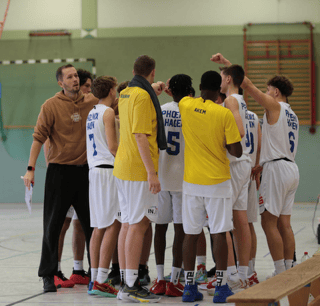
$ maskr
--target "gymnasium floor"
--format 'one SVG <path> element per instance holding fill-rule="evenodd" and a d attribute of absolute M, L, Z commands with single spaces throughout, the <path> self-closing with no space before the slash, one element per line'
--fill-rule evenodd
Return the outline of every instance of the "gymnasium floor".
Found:
<path fill-rule="evenodd" d="M 31 216 L 27 210 L 25 204 L 0 204 L 0 269 L 2 277 L 0 279 L 0 306 L 5 305 L 105 305 L 123 304 L 116 299 L 88 296 L 86 286 L 76 286 L 71 289 L 58 289 L 57 293 L 42 293 L 42 280 L 38 278 L 37 273 L 41 250 L 42 230 L 42 204 L 33 204 Z M 312 230 L 312 220 L 315 204 L 296 204 L 293 211 L 292 224 L 296 239 L 298 261 L 300 261 L 304 251 L 308 251 L 310 256 L 318 250 L 317 241 Z M 273 270 L 273 263 L 267 247 L 265 236 L 259 223 L 255 226 L 257 234 L 258 244 L 256 262 L 256 268 L 260 281 L 264 280 Z M 68 278 L 72 272 L 73 260 L 71 245 L 71 227 L 65 239 L 65 243 L 62 261 L 62 270 Z M 171 251 L 173 233 L 173 229 L 171 225 L 168 229 L 165 274 L 170 273 L 172 256 Z M 164 297 L 158 305 L 173 305 L 182 304 L 181 298 L 172 298 Z M 155 261 L 152 247 L 149 264 L 151 280 L 156 277 Z M 212 298 L 204 292 L 204 300 L 193 304 L 206 305 L 212 305 Z M 212 267 L 213 263 L 210 257 L 208 247 L 207 252 L 207 267 Z M 286 298 L 280 301 L 282 306 L 289 305 Z M 320 213 L 316 214 L 316 225 Z M 206 230 L 207 243 L 209 237 Z M 235 305 L 233 304 L 219 304 L 223 305 Z"/>

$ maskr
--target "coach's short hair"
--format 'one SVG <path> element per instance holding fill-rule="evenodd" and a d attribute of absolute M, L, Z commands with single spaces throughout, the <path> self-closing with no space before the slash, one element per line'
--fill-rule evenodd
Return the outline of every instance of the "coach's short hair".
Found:
<path fill-rule="evenodd" d="M 87 79 L 91 79 L 92 82 L 93 79 L 92 74 L 88 71 L 81 69 L 79 69 L 77 70 L 80 81 L 80 86 L 84 85 L 86 83 Z"/>
<path fill-rule="evenodd" d="M 111 89 L 117 85 L 117 80 L 115 77 L 109 76 L 100 76 L 93 81 L 92 86 L 92 94 L 99 99 L 101 99 L 106 98 L 109 94 Z"/>
<path fill-rule="evenodd" d="M 294 88 L 292 83 L 289 79 L 284 76 L 277 75 L 269 80 L 267 83 L 268 86 L 272 86 L 276 88 L 278 88 L 282 95 L 283 95 L 286 97 L 290 97 L 293 92 Z"/>
<path fill-rule="evenodd" d="M 56 77 L 57 81 L 61 81 L 63 77 L 63 73 L 62 70 L 66 68 L 68 68 L 75 67 L 71 64 L 67 64 L 67 65 L 62 66 L 57 69 L 56 73 Z"/>
<path fill-rule="evenodd" d="M 117 90 L 118 93 L 120 94 L 121 91 L 128 87 L 129 81 L 125 81 L 123 82 L 122 82 L 118 85 Z"/>
<path fill-rule="evenodd" d="M 134 65 L 134 71 L 135 75 L 143 76 L 144 77 L 148 77 L 152 71 L 154 68 L 155 70 L 155 60 L 150 57 L 147 55 L 141 55 L 135 60 Z"/>
<path fill-rule="evenodd" d="M 219 73 L 215 71 L 208 71 L 204 73 L 201 78 L 201 89 L 205 90 L 209 90 L 214 91 L 220 90 L 221 82 L 222 79 Z"/>
<path fill-rule="evenodd" d="M 241 65 L 232 65 L 228 67 L 220 67 L 220 71 L 225 75 L 227 76 L 231 76 L 234 85 L 238 87 L 240 87 L 244 79 L 245 73 Z"/>

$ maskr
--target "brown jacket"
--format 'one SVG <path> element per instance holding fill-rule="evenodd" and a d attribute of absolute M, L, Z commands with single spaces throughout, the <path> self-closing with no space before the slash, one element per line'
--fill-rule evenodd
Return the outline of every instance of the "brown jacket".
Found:
<path fill-rule="evenodd" d="M 86 154 L 86 121 L 88 114 L 93 107 L 100 101 L 91 94 L 87 94 L 83 95 L 80 91 L 76 100 L 74 101 L 64 95 L 63 91 L 59 92 L 53 97 L 49 99 L 42 105 L 40 113 L 38 117 L 33 136 L 35 140 L 44 143 L 49 136 L 50 141 L 48 157 L 48 162 L 53 163 L 73 165 L 82 165 L 87 163 Z"/>

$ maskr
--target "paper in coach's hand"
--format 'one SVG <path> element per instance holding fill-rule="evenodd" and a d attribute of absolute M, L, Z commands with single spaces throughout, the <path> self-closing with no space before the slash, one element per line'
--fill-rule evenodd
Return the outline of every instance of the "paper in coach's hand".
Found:
<path fill-rule="evenodd" d="M 32 206 L 32 197 L 33 189 L 33 185 L 31 182 L 30 189 L 29 191 L 28 187 L 25 187 L 25 200 L 29 213 L 30 214 L 31 214 Z M 22 179 L 24 178 L 22 177 L 21 177 Z"/>

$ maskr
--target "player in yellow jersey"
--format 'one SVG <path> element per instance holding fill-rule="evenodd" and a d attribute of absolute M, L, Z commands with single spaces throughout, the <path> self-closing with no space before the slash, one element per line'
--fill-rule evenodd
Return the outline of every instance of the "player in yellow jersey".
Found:
<path fill-rule="evenodd" d="M 230 110 L 214 103 L 217 99 L 220 91 L 221 77 L 216 71 L 208 71 L 202 75 L 200 87 L 202 97 L 196 98 L 186 97 L 181 100 L 179 105 L 182 121 L 182 129 L 185 141 L 185 164 L 183 188 L 183 200 L 182 209 L 183 227 L 186 234 L 183 247 L 183 259 L 185 267 L 185 278 L 186 284 L 182 299 L 185 303 L 203 299 L 203 295 L 198 292 L 197 284 L 194 283 L 194 273 L 196 253 L 196 247 L 198 239 L 208 215 L 208 222 L 213 241 L 213 251 L 217 268 L 217 283 L 213 303 L 225 303 L 227 297 L 233 294 L 227 284 L 227 263 L 228 251 L 225 233 L 233 228 L 232 217 L 232 192 L 230 171 L 227 151 L 232 155 L 238 157 L 242 155 L 241 137 L 235 120 Z"/>
<path fill-rule="evenodd" d="M 155 61 L 146 54 L 137 58 L 134 64 L 134 77 L 125 90 L 121 91 L 119 102 L 120 134 L 120 143 L 115 160 L 114 171 L 118 188 L 122 222 L 122 226 L 119 238 L 119 253 L 120 273 L 126 284 L 120 292 L 122 300 L 138 302 L 158 302 L 160 298 L 141 287 L 138 277 L 138 270 L 145 232 L 148 228 L 150 221 L 156 222 L 157 218 L 157 206 L 158 198 L 157 194 L 161 189 L 157 174 L 158 170 L 159 149 L 166 149 L 167 145 L 161 109 L 155 91 L 151 85 L 154 81 L 155 71 Z"/>

